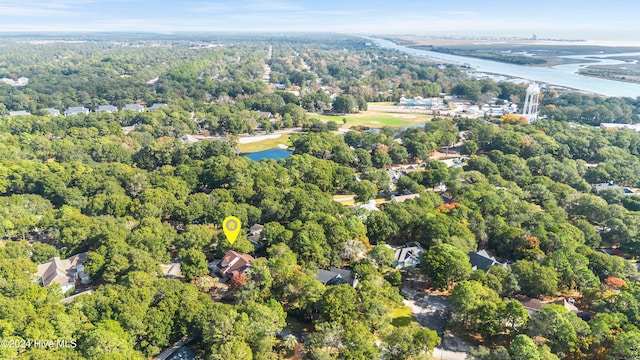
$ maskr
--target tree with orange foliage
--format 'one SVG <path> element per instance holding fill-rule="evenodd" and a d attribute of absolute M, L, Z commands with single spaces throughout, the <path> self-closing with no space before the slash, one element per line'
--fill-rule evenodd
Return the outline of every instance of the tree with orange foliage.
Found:
<path fill-rule="evenodd" d="M 439 206 L 436 209 L 441 212 L 447 212 L 455 208 L 461 204 L 458 202 L 453 202 L 451 203 L 446 203 Z"/>
<path fill-rule="evenodd" d="M 619 289 L 625 285 L 626 283 L 625 281 L 621 279 L 616 277 L 610 276 L 611 277 L 607 277 L 604 281 L 607 286 L 611 289 Z"/>
<path fill-rule="evenodd" d="M 248 279 L 246 275 L 247 274 L 241 273 L 237 274 L 234 274 L 229 281 L 228 286 L 229 284 L 229 289 L 234 291 L 239 289 L 246 283 Z"/>
<path fill-rule="evenodd" d="M 525 246 L 529 249 L 534 249 L 539 248 L 540 244 L 540 241 L 538 237 L 534 236 L 527 236 L 525 239 Z"/>
<path fill-rule="evenodd" d="M 527 119 L 523 116 L 516 114 L 506 114 L 501 116 L 501 124 L 510 124 L 514 125 L 521 124 L 527 124 Z"/>

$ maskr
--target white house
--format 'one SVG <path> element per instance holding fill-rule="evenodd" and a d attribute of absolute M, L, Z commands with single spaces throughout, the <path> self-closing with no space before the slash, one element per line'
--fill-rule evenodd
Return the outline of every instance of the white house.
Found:
<path fill-rule="evenodd" d="M 47 108 L 43 109 L 43 111 L 48 113 L 49 115 L 54 116 L 58 116 L 60 115 L 60 111 L 54 108 Z"/>
<path fill-rule="evenodd" d="M 82 106 L 79 107 L 69 107 L 64 113 L 65 116 L 71 116 L 79 114 L 83 114 L 88 115 L 90 110 Z"/>
<path fill-rule="evenodd" d="M 144 112 L 145 110 L 144 106 L 143 106 L 139 104 L 126 104 L 123 110 L 127 111 Z"/>
<path fill-rule="evenodd" d="M 22 110 L 18 111 L 11 111 L 9 112 L 9 116 L 19 116 L 32 115 L 29 112 Z"/>
<path fill-rule="evenodd" d="M 167 104 L 165 103 L 154 103 L 152 106 L 147 109 L 147 111 L 152 111 L 157 110 L 163 107 L 167 106 Z"/>
<path fill-rule="evenodd" d="M 15 80 L 8 78 L 2 78 L 1 77 L 0 82 L 11 86 L 17 86 L 17 84 Z"/>
<path fill-rule="evenodd" d="M 101 105 L 94 111 L 97 112 L 103 112 L 112 113 L 118 111 L 118 108 L 114 106 L 110 105 Z"/>
<path fill-rule="evenodd" d="M 627 129 L 636 131 L 640 131 L 640 124 L 632 124 L 612 123 L 601 123 L 600 126 L 601 129 L 609 130 L 614 129 Z"/>
<path fill-rule="evenodd" d="M 17 81 L 10 78 L 2 78 L 1 77 L 0 82 L 15 87 L 22 86 L 26 86 L 28 83 L 29 79 L 25 77 L 19 77 Z"/>

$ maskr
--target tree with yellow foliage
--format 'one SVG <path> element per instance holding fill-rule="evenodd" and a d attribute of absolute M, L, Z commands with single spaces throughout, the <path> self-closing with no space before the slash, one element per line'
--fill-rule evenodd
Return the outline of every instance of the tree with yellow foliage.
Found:
<path fill-rule="evenodd" d="M 528 124 L 527 119 L 523 116 L 516 114 L 506 114 L 501 116 L 501 124 L 510 124 L 514 125 L 519 124 Z"/>

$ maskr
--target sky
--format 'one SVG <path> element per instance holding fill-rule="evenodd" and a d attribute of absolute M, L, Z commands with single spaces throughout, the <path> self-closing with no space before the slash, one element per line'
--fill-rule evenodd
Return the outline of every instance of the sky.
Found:
<path fill-rule="evenodd" d="M 636 20 L 640 11 L 640 2 L 633 0 L 588 1 L 562 0 L 501 1 L 491 0 L 406 0 L 402 1 L 364 0 L 221 0 L 215 1 L 187 0 L 0 0 L 0 32 L 105 31 L 173 32 L 186 31 L 248 31 L 283 32 L 316 31 L 377 34 L 412 34 L 423 35 L 529 37 L 535 33 L 541 38 L 627 41 L 640 40 L 640 21 Z"/>

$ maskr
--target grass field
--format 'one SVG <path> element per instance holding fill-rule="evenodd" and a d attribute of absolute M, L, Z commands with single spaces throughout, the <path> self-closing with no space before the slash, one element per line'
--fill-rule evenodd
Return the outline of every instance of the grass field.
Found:
<path fill-rule="evenodd" d="M 242 153 L 248 153 L 257 152 L 274 148 L 278 148 L 278 144 L 285 144 L 290 147 L 289 138 L 289 134 L 283 134 L 279 137 L 274 139 L 267 139 L 262 141 L 245 144 L 239 144 L 238 147 Z"/>
<path fill-rule="evenodd" d="M 334 201 L 340 202 L 342 204 L 346 206 L 351 206 L 355 205 L 355 201 L 353 199 L 354 195 L 334 195 L 333 197 Z"/>
<path fill-rule="evenodd" d="M 356 203 L 354 199 L 353 200 L 354 195 L 334 195 L 332 200 L 339 202 L 344 205 L 347 206 L 352 206 L 356 205 Z M 384 198 L 376 198 L 375 200 L 378 205 L 380 204 L 387 203 L 390 201 Z"/>
<path fill-rule="evenodd" d="M 403 306 L 398 308 L 394 308 L 391 313 L 390 316 L 392 320 L 392 324 L 397 327 L 400 326 L 406 326 L 410 324 L 413 319 L 413 315 L 410 307 L 406 306 Z"/>
<path fill-rule="evenodd" d="M 396 107 L 391 103 L 372 103 L 376 109 L 362 112 L 357 114 L 339 115 L 338 116 L 328 115 L 309 114 L 309 117 L 326 121 L 335 121 L 339 126 L 348 128 L 356 126 L 364 126 L 372 128 L 380 128 L 385 126 L 396 127 L 409 126 L 423 124 L 431 120 L 432 116 L 422 113 L 415 113 L 398 111 Z M 343 118 L 347 119 L 347 123 L 343 125 Z"/>

